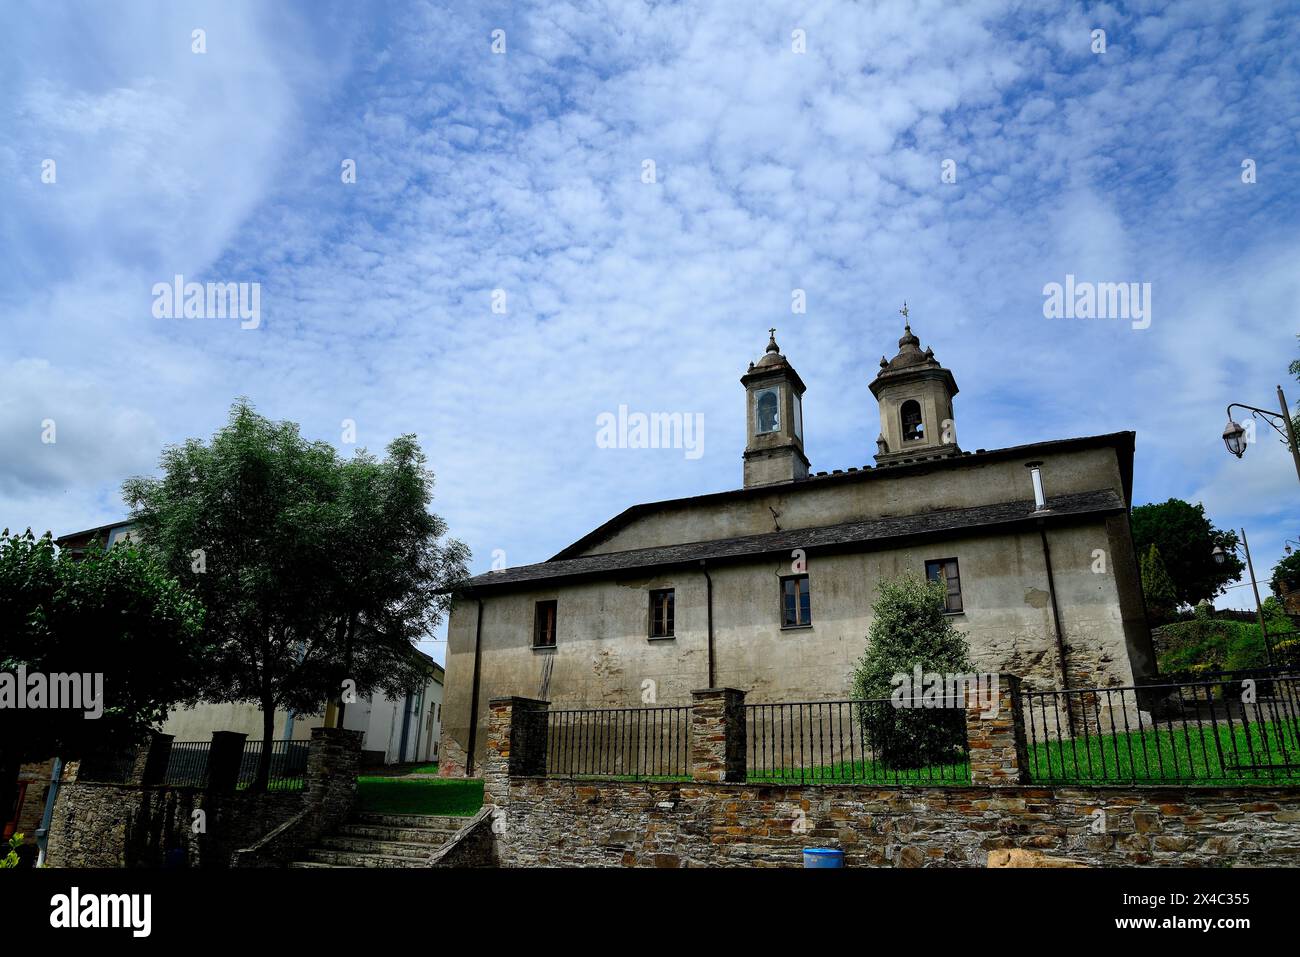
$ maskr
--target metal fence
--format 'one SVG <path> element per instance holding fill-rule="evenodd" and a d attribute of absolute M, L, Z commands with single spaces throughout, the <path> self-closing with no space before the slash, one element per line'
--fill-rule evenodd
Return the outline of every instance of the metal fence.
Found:
<path fill-rule="evenodd" d="M 1249 672 L 1222 673 L 1206 680 L 1172 682 L 1125 687 L 1023 692 L 1022 703 L 1028 743 L 1029 772 L 1034 783 L 1088 783 L 1092 784 L 1193 783 L 1221 785 L 1300 782 L 1300 673 L 1284 669 L 1262 669 Z"/>
<path fill-rule="evenodd" d="M 897 708 L 890 699 L 876 699 L 745 705 L 748 780 L 758 782 L 962 784 L 970 781 L 964 708 Z"/>
<path fill-rule="evenodd" d="M 281 740 L 273 742 L 267 790 L 297 790 L 302 788 L 306 771 L 309 746 L 309 741 Z M 255 780 L 258 762 L 262 752 L 263 741 L 245 741 L 237 788 L 247 788 Z"/>
<path fill-rule="evenodd" d="M 171 786 L 202 787 L 206 784 L 208 761 L 211 742 L 180 742 L 172 741 L 167 769 L 162 783 Z"/>
<path fill-rule="evenodd" d="M 206 785 L 211 747 L 211 741 L 198 742 L 172 742 L 164 784 L 171 786 L 202 787 Z M 281 740 L 272 742 L 272 755 L 267 790 L 296 790 L 302 788 L 306 770 L 309 741 Z M 236 787 L 241 790 L 250 787 L 255 779 L 263 742 L 248 739 L 244 744 Z"/>
<path fill-rule="evenodd" d="M 682 779 L 689 776 L 689 706 L 669 707 L 555 710 L 547 713 L 547 773 L 552 776 L 642 779 Z"/>

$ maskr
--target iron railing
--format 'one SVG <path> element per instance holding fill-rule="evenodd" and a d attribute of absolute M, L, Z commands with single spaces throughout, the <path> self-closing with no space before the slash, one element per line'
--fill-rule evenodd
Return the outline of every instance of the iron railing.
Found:
<path fill-rule="evenodd" d="M 970 782 L 964 708 L 899 708 L 889 699 L 760 704 L 746 704 L 747 780 L 757 782 L 920 784 L 960 784 Z"/>
<path fill-rule="evenodd" d="M 80 780 L 107 783 L 124 783 L 128 781 L 135 766 L 137 757 L 136 751 L 110 754 L 106 756 L 96 756 L 88 760 L 83 760 L 78 775 Z"/>
<path fill-rule="evenodd" d="M 168 763 L 163 783 L 170 786 L 191 787 L 202 787 L 206 784 L 207 776 L 208 758 L 212 742 L 180 742 L 172 741 Z"/>
<path fill-rule="evenodd" d="M 272 752 L 267 786 L 268 790 L 298 790 L 302 788 L 307 766 L 309 742 L 305 740 L 278 740 L 271 743 Z M 247 740 L 244 746 L 237 788 L 248 788 L 255 780 L 258 763 L 262 752 L 263 741 Z"/>
<path fill-rule="evenodd" d="M 682 779 L 688 777 L 690 708 L 686 706 L 634 708 L 553 710 L 547 713 L 547 775 L 563 777 L 595 777 L 637 779 Z"/>
<path fill-rule="evenodd" d="M 1142 784 L 1147 783 L 1192 783 L 1220 785 L 1300 782 L 1300 673 L 1281 669 L 1261 669 L 1250 672 L 1216 674 L 1212 680 L 1167 682 L 1124 687 L 1022 692 L 1022 705 L 1028 743 L 1029 772 L 1034 783 Z"/>
<path fill-rule="evenodd" d="M 206 785 L 211 747 L 211 741 L 197 742 L 173 742 L 164 783 L 171 786 L 202 787 Z M 267 790 L 297 790 L 302 788 L 306 770 L 309 742 L 296 740 L 281 740 L 272 742 L 272 755 Z M 249 788 L 255 779 L 263 742 L 256 740 L 245 740 L 236 787 L 240 789 Z"/>

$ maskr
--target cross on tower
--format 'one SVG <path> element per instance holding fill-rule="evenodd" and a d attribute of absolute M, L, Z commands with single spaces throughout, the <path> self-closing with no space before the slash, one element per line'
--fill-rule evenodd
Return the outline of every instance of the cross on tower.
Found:
<path fill-rule="evenodd" d="M 909 316 L 908 306 L 905 300 L 904 305 L 900 311 L 900 314 L 907 320 Z"/>

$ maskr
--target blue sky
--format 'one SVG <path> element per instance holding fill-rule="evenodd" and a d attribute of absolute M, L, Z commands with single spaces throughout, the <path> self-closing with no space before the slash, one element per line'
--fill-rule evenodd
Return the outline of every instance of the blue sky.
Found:
<path fill-rule="evenodd" d="M 215 431 L 237 395 L 348 452 L 340 423 L 355 420 L 358 444 L 378 451 L 397 433 L 417 432 L 439 477 L 435 507 L 472 548 L 477 572 L 502 548 L 510 565 L 542 560 L 630 504 L 739 486 L 744 435 L 742 373 L 762 353 L 769 326 L 806 383 L 806 447 L 816 470 L 869 464 L 879 423 L 867 386 L 882 354 L 894 355 L 906 299 L 916 333 L 957 376 L 957 437 L 968 450 L 1126 429 L 1138 432 L 1135 501 L 1202 500 L 1218 526 L 1246 526 L 1263 575 L 1299 531 L 1296 472 L 1271 430 L 1238 462 L 1219 441 L 1228 402 L 1272 405 L 1299 333 L 1300 17 L 1280 4 L 1016 4 L 985 0 L 955 11 L 936 3 L 480 4 L 226 3 L 6 4 L 0 15 L 0 449 L 0 522 L 61 533 L 118 518 L 122 479 L 154 470 L 162 445 Z M 1043 286 L 1069 274 L 1094 282 L 1151 282 L 1152 324 L 1043 318 Z M 151 288 L 179 273 L 196 282 L 261 282 L 261 326 L 243 330 L 236 319 L 155 319 Z M 704 414 L 705 451 L 597 448 L 596 417 L 619 409 Z M 791 290 L 806 290 L 807 313 L 791 313 Z M 41 442 L 43 420 L 56 421 L 57 442 Z M 356 183 L 341 182 L 343 160 L 356 161 Z M 1255 160 L 1258 181 L 1242 183 L 1244 159 Z M 205 30 L 206 53 L 192 52 L 192 30 Z M 1225 602 L 1245 607 L 1250 589 L 1235 588 Z M 506 292 L 506 313 L 492 312 L 492 290 Z M 1093 53 L 1093 29 L 1106 30 L 1106 52 Z M 56 160 L 56 182 L 41 182 L 44 160 Z M 505 30 L 505 53 L 492 52 L 493 30 Z"/>

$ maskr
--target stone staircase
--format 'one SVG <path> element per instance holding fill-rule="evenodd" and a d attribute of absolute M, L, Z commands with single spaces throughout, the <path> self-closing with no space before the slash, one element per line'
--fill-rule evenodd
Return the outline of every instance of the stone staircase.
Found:
<path fill-rule="evenodd" d="M 433 853 L 439 849 L 462 827 L 469 823 L 472 818 L 460 816 L 392 814 L 360 812 L 333 834 L 322 837 L 316 846 L 305 851 L 305 859 L 289 863 L 291 868 L 326 868 L 330 867 L 375 868 L 424 867 Z"/>

